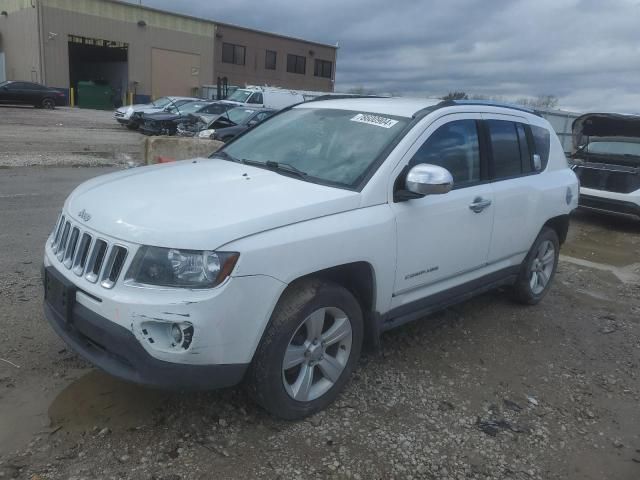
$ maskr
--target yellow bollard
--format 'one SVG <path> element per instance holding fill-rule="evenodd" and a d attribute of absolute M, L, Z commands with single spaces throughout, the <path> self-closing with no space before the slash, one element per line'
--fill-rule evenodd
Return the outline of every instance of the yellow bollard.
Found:
<path fill-rule="evenodd" d="M 133 105 L 133 92 L 128 92 L 128 105 Z"/>
<path fill-rule="evenodd" d="M 69 90 L 70 94 L 70 100 L 69 98 L 70 107 L 74 107 L 75 105 L 75 93 L 74 88 L 70 88 Z"/>

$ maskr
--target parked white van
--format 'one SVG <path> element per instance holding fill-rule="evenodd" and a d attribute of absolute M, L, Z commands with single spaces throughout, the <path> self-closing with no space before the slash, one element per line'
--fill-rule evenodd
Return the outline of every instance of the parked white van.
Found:
<path fill-rule="evenodd" d="M 296 91 L 270 87 L 253 87 L 239 88 L 225 100 L 221 101 L 224 103 L 232 103 L 239 106 L 247 106 L 271 108 L 279 110 L 298 103 L 304 102 L 305 98 L 301 93 Z"/>
<path fill-rule="evenodd" d="M 561 144 L 547 121 L 527 110 L 494 105 L 397 98 L 351 98 L 307 102 L 283 110 L 228 143 L 210 157 L 126 170 L 89 180 L 72 191 L 44 248 L 45 314 L 55 331 L 77 352 L 112 375 L 134 382 L 173 389 L 226 387 L 245 381 L 256 401 L 274 415 L 292 420 L 314 413 L 333 401 L 348 381 L 365 341 L 376 342 L 382 332 L 497 287 L 507 287 L 515 300 L 529 305 L 539 303 L 551 287 L 569 225 L 569 214 L 578 205 L 578 180 L 568 166 Z"/>

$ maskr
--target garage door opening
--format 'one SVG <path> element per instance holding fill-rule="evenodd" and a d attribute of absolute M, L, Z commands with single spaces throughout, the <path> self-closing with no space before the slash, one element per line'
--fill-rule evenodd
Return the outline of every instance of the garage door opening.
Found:
<path fill-rule="evenodd" d="M 111 109 L 121 106 L 127 91 L 128 81 L 128 44 L 120 42 L 70 35 L 68 41 L 70 86 L 74 89 L 76 96 L 76 103 L 80 108 Z"/>

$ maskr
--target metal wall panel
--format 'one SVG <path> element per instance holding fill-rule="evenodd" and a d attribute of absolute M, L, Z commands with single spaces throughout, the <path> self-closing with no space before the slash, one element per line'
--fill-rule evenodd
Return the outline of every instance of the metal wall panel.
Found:
<path fill-rule="evenodd" d="M 145 21 L 148 26 L 158 28 L 211 37 L 213 33 L 213 26 L 211 22 L 171 13 L 159 11 L 133 4 L 101 0 L 40 0 L 43 5 L 51 8 L 55 8 L 77 13 L 96 16 L 105 19 L 136 23 L 141 20 Z"/>
<path fill-rule="evenodd" d="M 48 85 L 69 88 L 68 34 L 122 42 L 129 44 L 128 61 L 130 82 L 138 81 L 137 94 L 152 95 L 151 48 L 172 50 L 200 56 L 201 63 L 197 81 L 199 85 L 211 83 L 213 79 L 214 36 L 205 36 L 153 27 L 148 24 L 142 27 L 137 24 L 136 9 L 132 9 L 127 21 L 108 18 L 51 7 L 42 7 L 43 31 L 56 33 L 54 38 L 44 38 L 44 60 Z M 173 66 L 168 64 L 163 66 L 165 73 L 169 74 Z M 55 0 L 60 3 L 65 0 Z"/>
<path fill-rule="evenodd" d="M 0 16 L 0 48 L 5 54 L 5 71 L 7 80 L 23 80 L 41 82 L 42 78 L 40 65 L 39 48 L 38 44 L 39 40 L 37 16 L 37 8 L 28 8 L 9 10 L 7 16 Z"/>

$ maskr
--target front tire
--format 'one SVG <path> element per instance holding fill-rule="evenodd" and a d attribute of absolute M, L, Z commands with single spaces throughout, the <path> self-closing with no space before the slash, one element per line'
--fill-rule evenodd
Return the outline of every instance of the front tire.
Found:
<path fill-rule="evenodd" d="M 531 305 L 539 303 L 548 291 L 556 272 L 558 263 L 560 246 L 557 233 L 552 229 L 544 226 L 522 264 L 517 280 L 513 287 L 513 298 L 520 303 Z"/>
<path fill-rule="evenodd" d="M 41 101 L 42 108 L 51 110 L 55 109 L 56 103 L 55 105 L 55 100 L 51 98 L 46 98 Z"/>
<path fill-rule="evenodd" d="M 263 338 L 256 351 L 247 379 L 247 385 L 250 393 L 257 403 L 274 416 L 289 420 L 301 419 L 323 409 L 334 401 L 347 382 L 360 356 L 363 337 L 363 321 L 361 308 L 354 296 L 342 286 L 317 279 L 309 279 L 292 284 L 279 300 Z"/>

